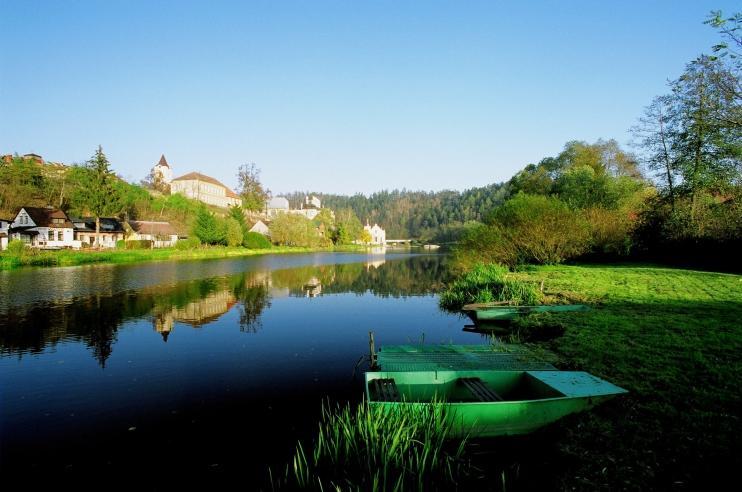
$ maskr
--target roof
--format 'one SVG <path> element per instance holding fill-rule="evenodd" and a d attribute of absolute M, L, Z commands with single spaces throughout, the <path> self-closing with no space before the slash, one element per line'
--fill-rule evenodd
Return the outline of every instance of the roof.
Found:
<path fill-rule="evenodd" d="M 120 233 L 124 232 L 123 224 L 116 218 L 100 217 L 100 232 L 105 233 Z M 70 219 L 74 225 L 74 229 L 79 232 L 94 232 L 96 227 L 96 221 L 94 217 L 85 217 L 87 218 L 75 219 Z M 78 224 L 82 224 L 82 226 L 78 226 Z"/>
<path fill-rule="evenodd" d="M 33 207 L 22 207 L 30 217 L 36 225 L 38 227 L 51 227 L 72 228 L 73 225 L 68 216 L 62 210 L 49 208 Z M 53 224 L 51 219 L 64 219 L 63 224 Z"/>
<path fill-rule="evenodd" d="M 267 208 L 272 209 L 289 209 L 289 200 L 284 197 L 276 197 L 268 200 Z"/>
<path fill-rule="evenodd" d="M 169 222 L 141 221 L 130 220 L 128 223 L 131 228 L 136 232 L 141 234 L 160 235 L 170 236 L 178 234 Z"/>
<path fill-rule="evenodd" d="M 221 187 L 226 190 L 226 196 L 232 198 L 239 198 L 239 196 L 235 193 L 228 187 L 219 181 L 214 178 L 202 174 L 197 172 L 192 172 L 174 179 L 171 181 L 185 181 L 194 180 L 201 181 L 216 185 Z"/>
<path fill-rule="evenodd" d="M 169 166 L 165 158 L 164 154 L 162 154 L 160 159 L 158 163 L 158 166 L 169 167 Z"/>

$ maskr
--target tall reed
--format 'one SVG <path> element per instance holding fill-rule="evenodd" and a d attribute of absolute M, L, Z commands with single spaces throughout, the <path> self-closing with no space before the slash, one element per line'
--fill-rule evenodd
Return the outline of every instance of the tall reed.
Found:
<path fill-rule="evenodd" d="M 440 296 L 440 306 L 445 309 L 454 310 L 460 309 L 463 305 L 471 303 L 502 302 L 514 305 L 529 305 L 538 304 L 541 299 L 541 293 L 535 284 L 508 278 L 509 271 L 507 267 L 499 264 L 480 264 L 476 265 L 468 272 L 453 282 Z"/>
<path fill-rule="evenodd" d="M 271 475 L 271 485 L 276 489 L 402 491 L 407 490 L 453 490 L 470 475 L 470 464 L 463 458 L 467 439 L 451 439 L 453 419 L 443 403 L 434 401 L 428 405 L 403 404 L 376 408 L 364 401 L 354 409 L 349 405 L 332 407 L 324 404 L 317 438 L 307 451 L 300 442 L 292 460 L 279 479 Z"/>

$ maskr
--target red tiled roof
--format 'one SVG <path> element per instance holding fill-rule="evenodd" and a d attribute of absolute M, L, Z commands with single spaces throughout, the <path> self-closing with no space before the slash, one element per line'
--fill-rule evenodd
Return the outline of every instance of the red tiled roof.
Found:
<path fill-rule="evenodd" d="M 172 181 L 181 181 L 196 180 L 205 182 L 219 186 L 226 189 L 226 196 L 232 198 L 239 198 L 239 196 L 226 186 L 222 183 L 214 178 L 196 172 L 192 172 L 174 179 Z"/>
<path fill-rule="evenodd" d="M 165 158 L 164 154 L 162 154 L 160 159 L 158 163 L 159 166 L 169 167 L 169 166 Z"/>

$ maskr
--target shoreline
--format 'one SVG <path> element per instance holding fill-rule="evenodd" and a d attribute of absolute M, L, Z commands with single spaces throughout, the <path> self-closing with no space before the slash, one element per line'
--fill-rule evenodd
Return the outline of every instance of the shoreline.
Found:
<path fill-rule="evenodd" d="M 344 246 L 320 247 L 316 248 L 285 246 L 280 246 L 264 249 L 250 249 L 239 247 L 216 246 L 182 250 L 174 248 L 167 248 L 140 250 L 118 250 L 114 249 L 97 251 L 64 250 L 56 251 L 38 251 L 28 252 L 19 256 L 11 255 L 6 252 L 0 253 L 0 271 L 9 271 L 23 268 L 42 267 L 40 268 L 75 266 L 94 264 L 122 264 L 167 261 L 182 261 L 206 259 L 235 258 L 271 254 L 289 254 L 323 252 L 363 252 L 369 249 L 364 246 L 360 247 L 350 245 Z"/>

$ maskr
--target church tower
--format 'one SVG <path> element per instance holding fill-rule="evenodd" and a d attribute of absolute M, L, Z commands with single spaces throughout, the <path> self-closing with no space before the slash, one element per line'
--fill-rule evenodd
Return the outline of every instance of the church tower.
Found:
<path fill-rule="evenodd" d="M 153 171 L 154 175 L 159 175 L 164 183 L 169 185 L 173 178 L 173 174 L 172 170 L 166 160 L 166 159 L 163 153 L 157 165 L 154 166 Z"/>

